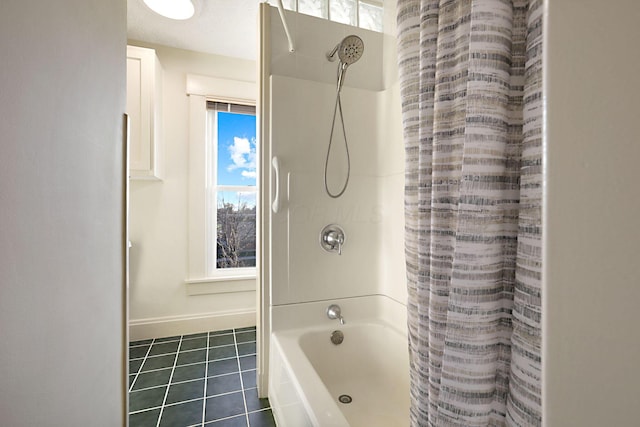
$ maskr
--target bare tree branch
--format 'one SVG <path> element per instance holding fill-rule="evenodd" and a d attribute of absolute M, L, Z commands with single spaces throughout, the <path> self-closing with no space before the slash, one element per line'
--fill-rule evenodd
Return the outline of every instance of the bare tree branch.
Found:
<path fill-rule="evenodd" d="M 256 250 L 256 210 L 255 206 L 251 208 L 248 207 L 246 202 L 240 200 L 239 195 L 237 204 L 228 203 L 223 199 L 219 204 L 217 211 L 217 268 L 235 268 L 255 266 L 256 262 L 255 256 Z"/>

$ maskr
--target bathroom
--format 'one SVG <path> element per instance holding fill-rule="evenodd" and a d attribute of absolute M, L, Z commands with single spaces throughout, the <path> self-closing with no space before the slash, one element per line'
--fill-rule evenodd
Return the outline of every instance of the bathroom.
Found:
<path fill-rule="evenodd" d="M 1 336 L 8 349 L 0 355 L 4 374 L 0 412 L 2 425 L 120 425 L 126 420 L 125 364 L 123 360 L 126 312 L 121 287 L 126 240 L 114 245 L 113 236 L 122 236 L 123 185 L 121 151 L 113 142 L 122 140 L 121 115 L 124 111 L 126 16 L 126 2 L 61 2 L 56 6 L 43 4 L 37 14 L 21 2 L 3 2 L 0 29 L 3 56 L 12 58 L 1 71 L 3 100 L 2 115 L 2 160 L 2 201 L 2 253 Z M 638 89 L 632 82 L 640 67 L 632 42 L 640 37 L 635 21 L 640 11 L 634 2 L 622 2 L 614 8 L 593 2 L 584 7 L 550 0 L 545 3 L 545 159 L 545 197 L 543 425 L 635 425 L 639 374 L 635 365 L 640 353 L 635 306 L 638 300 L 636 248 L 638 202 L 633 197 L 638 174 L 631 162 L 639 156 L 634 115 Z M 402 218 L 402 148 L 385 146 L 380 139 L 364 148 L 354 130 L 351 190 L 367 180 L 377 183 L 356 210 L 321 210 L 312 204 L 295 211 L 321 224 L 307 250 L 320 250 L 318 233 L 324 226 L 337 221 L 345 231 L 343 254 L 327 253 L 324 259 L 338 262 L 352 256 L 368 226 L 379 230 L 375 241 L 367 243 L 386 261 L 385 251 L 403 253 L 402 230 L 393 229 Z M 243 290 L 240 295 L 208 294 L 208 283 L 185 284 L 186 265 L 169 272 L 176 285 L 172 294 L 131 295 L 133 330 L 154 333 L 160 322 L 171 328 L 169 334 L 192 333 L 205 314 L 221 312 L 220 329 L 251 327 L 252 307 L 260 309 L 255 290 Z M 375 95 L 349 96 L 368 89 L 354 87 L 373 43 L 365 40 L 365 54 L 347 72 L 343 100 L 346 114 L 359 111 L 345 107 L 368 97 L 380 117 L 399 115 L 399 110 L 385 111 L 398 88 L 390 74 L 381 69 Z M 189 104 L 173 85 L 185 74 L 208 75 L 211 67 L 200 55 L 155 47 L 164 70 L 166 101 Z M 131 190 L 131 197 L 144 195 L 158 203 L 172 203 L 175 211 L 148 218 L 149 226 L 163 229 L 154 237 L 182 254 L 188 251 L 188 242 L 163 233 L 172 221 L 188 223 L 188 196 L 169 202 L 154 183 L 146 182 Z M 339 288 L 327 299 L 376 294 L 401 302 L 407 291 L 393 279 L 403 275 L 401 259 L 378 264 L 374 281 L 356 281 L 354 294 Z M 137 236 L 131 236 L 131 287 L 141 277 L 140 263 L 151 254 Z M 186 113 L 175 112 L 183 122 L 163 128 L 166 137 L 185 142 L 189 134 Z M 257 83 L 253 72 L 238 73 L 237 61 L 223 61 L 218 78 L 240 77 Z M 332 108 L 332 94 L 320 89 L 335 82 L 335 63 L 329 63 L 331 81 L 301 89 L 322 92 L 321 106 Z M 291 195 L 296 191 L 296 168 L 282 152 L 281 157 L 281 189 L 286 188 L 286 174 L 291 172 Z M 316 298 L 317 286 L 308 294 L 274 293 L 276 304 Z M 320 161 L 309 169 L 321 177 L 326 141 L 308 156 Z M 185 168 L 188 161 L 185 152 L 168 146 L 165 152 Z M 342 33 L 329 40 L 313 40 L 325 54 L 342 39 Z M 297 90 L 294 76 L 272 81 L 288 90 Z M 32 126 L 33 115 L 29 112 L 37 103 L 42 106 L 40 126 Z M 381 41 L 381 64 L 392 47 Z M 283 102 L 283 120 L 297 107 Z M 350 309 L 343 304 L 346 333 L 350 324 Z M 314 133 L 327 133 L 326 125 L 312 123 Z M 166 259 L 187 263 L 183 256 L 165 253 Z M 274 180 L 269 162 L 263 169 L 266 180 Z M 388 139 L 400 130 L 376 129 Z M 374 276 L 369 261 L 362 273 Z M 82 356 L 78 358 L 76 343 L 83 342 Z M 280 30 L 281 21 L 271 20 L 272 28 Z M 289 271 L 289 280 L 305 271 Z M 40 348 L 47 344 L 46 364 Z M 350 136 L 351 119 L 346 119 L 346 130 Z M 377 161 L 383 168 L 368 171 Z M 33 322 L 24 318 L 34 312 Z M 188 298 L 190 292 L 204 296 Z"/>
<path fill-rule="evenodd" d="M 152 178 L 135 176 L 130 182 L 129 204 L 130 272 L 129 303 L 130 342 L 138 343 L 150 339 L 256 326 L 258 296 L 261 316 L 259 364 L 262 397 L 268 396 L 269 366 L 270 307 L 320 301 L 319 313 L 323 314 L 330 301 L 342 304 L 349 325 L 356 320 L 347 298 L 382 295 L 401 308 L 406 298 L 402 232 L 403 149 L 393 29 L 393 1 L 379 9 L 378 31 L 368 30 L 286 10 L 296 52 L 291 52 L 277 7 L 265 7 L 259 31 L 263 50 L 271 53 L 266 66 L 275 68 L 255 83 L 259 61 L 208 54 L 136 40 L 135 22 L 153 17 L 141 2 L 133 16 L 128 45 L 154 50 L 156 67 L 160 66 L 161 106 L 154 112 L 162 148 L 155 148 L 161 158 Z M 289 234 L 305 236 L 261 253 L 294 257 L 271 261 L 273 281 L 262 277 L 262 292 L 256 292 L 255 270 L 247 268 L 230 277 L 225 270 L 207 271 L 200 249 L 204 227 L 192 213 L 203 210 L 204 189 L 200 187 L 201 159 L 206 151 L 192 123 L 204 99 L 225 102 L 230 99 L 258 102 L 258 86 L 273 92 L 272 98 L 259 104 L 260 120 L 269 121 L 272 135 L 261 134 L 259 141 L 280 141 L 276 144 L 261 143 L 262 161 L 263 203 L 270 206 L 276 193 L 272 158 L 279 160 L 280 209 L 277 214 L 269 207 L 261 226 L 263 237 L 269 228 L 275 237 L 262 239 L 266 242 L 286 242 Z M 325 194 L 322 182 L 334 107 L 338 61 L 329 61 L 325 55 L 350 33 L 361 36 L 365 52 L 345 73 L 341 99 L 350 157 L 349 181 L 343 196 L 334 199 Z M 159 401 L 138 405 L 138 401 L 161 384 L 146 380 L 152 375 L 143 367 L 146 345 L 135 345 L 130 375 L 130 408 L 132 425 L 161 406 Z M 336 123 L 327 178 L 331 188 L 346 178 L 341 121 Z M 336 222 L 345 235 L 341 253 L 322 250 L 319 235 L 322 228 Z M 171 371 L 163 366 L 153 370 L 156 375 Z M 322 272 L 330 271 L 334 278 L 326 281 Z M 364 127 L 360 125 L 370 120 L 377 125 Z M 151 359 L 162 356 L 151 350 Z M 399 328 L 406 328 L 400 315 Z M 407 358 L 401 345 L 400 356 Z"/>

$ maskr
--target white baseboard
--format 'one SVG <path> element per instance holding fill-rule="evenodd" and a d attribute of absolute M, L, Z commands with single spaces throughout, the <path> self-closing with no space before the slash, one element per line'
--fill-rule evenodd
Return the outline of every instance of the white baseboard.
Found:
<path fill-rule="evenodd" d="M 249 311 L 241 311 L 209 313 L 194 315 L 161 317 L 157 318 L 137 319 L 129 321 L 129 340 L 132 341 L 196 333 L 254 326 L 256 325 L 256 313 L 254 309 Z"/>

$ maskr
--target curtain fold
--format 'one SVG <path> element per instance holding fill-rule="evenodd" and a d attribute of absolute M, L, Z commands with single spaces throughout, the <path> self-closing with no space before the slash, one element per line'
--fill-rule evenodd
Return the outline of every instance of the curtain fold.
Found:
<path fill-rule="evenodd" d="M 405 191 L 405 251 L 407 267 L 412 426 L 535 426 L 541 424 L 541 285 L 542 109 L 542 0 L 397 0 L 398 54 L 406 162 Z"/>

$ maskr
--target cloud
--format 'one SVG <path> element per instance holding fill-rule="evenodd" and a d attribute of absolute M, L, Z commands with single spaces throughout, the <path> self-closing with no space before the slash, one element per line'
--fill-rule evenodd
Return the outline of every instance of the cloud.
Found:
<path fill-rule="evenodd" d="M 245 169 L 241 171 L 241 175 L 246 178 L 256 178 L 256 143 L 255 138 L 250 139 L 246 138 L 234 137 L 233 142 L 228 148 L 228 149 L 232 163 L 228 167 L 228 171 L 232 171 L 238 169 Z"/>

